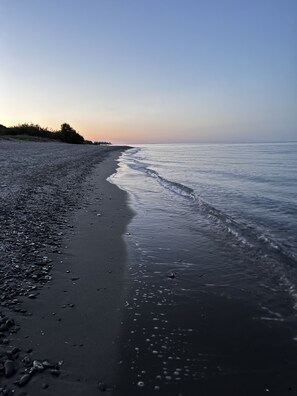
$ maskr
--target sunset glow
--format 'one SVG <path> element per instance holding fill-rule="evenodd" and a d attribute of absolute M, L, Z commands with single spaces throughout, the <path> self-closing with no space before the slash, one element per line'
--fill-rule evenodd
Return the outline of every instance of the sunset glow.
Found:
<path fill-rule="evenodd" d="M 250 1 L 170 1 L 130 2 L 108 1 L 62 1 L 41 2 L 34 0 L 21 2 L 5 0 L 0 4 L 1 42 L 0 88 L 0 123 L 8 126 L 25 122 L 33 122 L 56 130 L 64 122 L 70 123 L 88 139 L 107 139 L 116 143 L 151 142 L 196 142 L 281 141 L 296 140 L 297 129 L 296 92 L 296 20 L 297 4 L 294 0 Z"/>

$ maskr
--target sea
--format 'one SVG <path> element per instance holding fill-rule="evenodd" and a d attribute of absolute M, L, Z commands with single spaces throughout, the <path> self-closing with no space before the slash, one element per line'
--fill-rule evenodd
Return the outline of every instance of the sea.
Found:
<path fill-rule="evenodd" d="M 257 395 L 268 394 L 283 395 L 297 391 L 297 223 L 297 143 L 255 144 L 170 144 L 136 145 L 123 153 L 118 162 L 117 172 L 108 179 L 128 193 L 128 203 L 134 214 L 124 237 L 128 253 L 128 264 L 125 278 L 126 286 L 126 299 L 123 314 L 119 364 L 119 388 L 123 394 L 200 395 Z"/>

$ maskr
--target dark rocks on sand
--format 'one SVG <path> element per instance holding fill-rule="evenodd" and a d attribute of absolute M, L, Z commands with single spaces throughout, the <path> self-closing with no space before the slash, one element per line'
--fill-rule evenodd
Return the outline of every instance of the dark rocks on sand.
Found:
<path fill-rule="evenodd" d="M 24 313 L 27 317 L 32 314 L 21 306 L 23 300 L 38 297 L 39 291 L 51 279 L 52 258 L 48 257 L 53 253 L 61 254 L 61 243 L 66 227 L 73 227 L 67 224 L 67 218 L 70 210 L 80 207 L 80 203 L 85 194 L 81 186 L 92 167 L 100 162 L 103 157 L 95 150 L 90 152 L 88 147 L 81 147 L 74 157 L 72 148 L 53 144 L 50 151 L 47 143 L 43 146 L 24 142 L 18 143 L 5 142 L 1 142 L 3 162 L 1 170 L 3 175 L 1 195 L 1 257 L 0 280 L 0 306 L 10 311 Z M 29 380 L 31 375 L 37 375 L 39 371 L 52 369 L 52 375 L 60 375 L 59 364 L 46 366 L 44 362 L 32 363 L 33 360 L 23 354 L 16 352 L 12 348 L 8 357 L 0 360 L 1 374 L 11 378 L 20 365 L 24 370 L 20 376 L 19 385 L 25 385 Z M 21 329 L 13 320 L 0 312 L 0 343 L 2 348 L 10 343 L 9 336 Z M 6 386 L 0 386 L 0 395 L 12 394 L 11 390 Z M 17 147 L 18 161 L 13 161 Z M 111 150 L 102 148 L 102 154 Z M 33 171 L 28 178 L 28 169 Z M 16 359 L 25 359 L 22 363 Z M 53 149 L 57 155 L 53 155 Z M 27 349 L 27 353 L 33 352 Z M 69 269 L 65 272 L 70 273 Z"/>
<path fill-rule="evenodd" d="M 51 363 L 46 360 L 42 362 L 43 367 L 46 368 L 55 368 L 56 366 L 56 364 Z"/>
<path fill-rule="evenodd" d="M 19 379 L 18 384 L 19 386 L 23 386 L 28 383 L 31 378 L 31 375 L 29 374 L 25 374 Z"/>
<path fill-rule="evenodd" d="M 171 272 L 166 276 L 172 279 L 176 278 L 176 276 L 175 272 L 171 271 L 173 272 Z"/>
<path fill-rule="evenodd" d="M 10 377 L 15 373 L 15 366 L 13 361 L 11 360 L 6 360 L 4 364 L 4 369 L 5 377 L 9 378 Z"/>
<path fill-rule="evenodd" d="M 14 320 L 12 319 L 7 319 L 5 323 L 5 326 L 6 324 L 7 328 L 10 328 L 14 326 L 15 324 Z"/>
<path fill-rule="evenodd" d="M 107 387 L 105 383 L 101 381 L 99 381 L 98 385 L 98 389 L 103 392 L 104 391 L 108 390 L 107 389 Z"/>
<path fill-rule="evenodd" d="M 33 367 L 36 371 L 40 371 L 40 372 L 44 370 L 44 367 L 42 363 L 36 360 L 34 360 L 33 363 Z"/>

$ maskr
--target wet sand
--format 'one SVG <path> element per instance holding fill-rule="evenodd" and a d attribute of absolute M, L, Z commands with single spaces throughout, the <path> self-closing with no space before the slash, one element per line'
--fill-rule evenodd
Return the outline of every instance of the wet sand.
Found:
<path fill-rule="evenodd" d="M 13 262 L 14 269 L 5 281 L 9 282 L 11 291 L 16 284 L 14 296 L 2 299 L 2 315 L 14 321 L 14 325 L 5 331 L 1 340 L 1 361 L 3 365 L 10 359 L 16 372 L 9 378 L 1 376 L 1 387 L 15 391 L 15 394 L 44 395 L 94 395 L 104 388 L 113 389 L 115 367 L 118 363 L 116 343 L 118 338 L 123 302 L 123 282 L 126 254 L 125 245 L 121 237 L 132 214 L 127 207 L 125 193 L 105 180 L 116 170 L 116 159 L 123 148 L 90 148 L 47 143 L 13 143 L 5 143 L 1 153 L 2 164 L 8 150 L 16 154 L 14 165 L 6 158 L 6 169 L 14 170 L 15 178 L 15 195 L 25 196 L 16 216 L 2 210 L 2 219 L 7 218 L 6 237 L 2 242 L 5 247 L 7 263 L 0 269 L 7 268 Z M 38 226 L 24 231 L 25 237 L 19 236 L 19 245 L 13 244 L 16 252 L 7 240 L 11 226 L 23 218 L 24 212 L 41 227 L 46 227 L 38 222 L 38 205 L 32 196 L 25 198 L 29 185 L 35 196 L 43 188 L 41 207 L 45 209 L 48 218 L 52 217 L 52 224 L 38 234 Z M 43 158 L 43 167 L 49 169 L 49 175 L 32 182 L 31 173 L 27 170 L 28 183 L 22 183 L 26 176 L 20 175 L 27 159 L 27 167 L 37 165 L 32 163 L 34 155 L 37 163 Z M 54 194 L 53 185 L 57 184 L 60 193 L 67 180 L 69 183 L 65 197 L 59 196 L 59 205 L 66 204 L 72 200 L 72 204 L 60 214 L 55 199 L 50 206 L 48 201 Z M 14 195 L 1 187 L 3 203 Z M 34 360 L 40 363 L 48 360 L 54 367 L 38 367 Z M 9 176 L 6 172 L 6 181 L 2 183 L 13 190 L 13 183 L 9 183 Z M 27 245 L 35 247 L 35 261 L 33 261 L 34 254 Z M 34 173 L 42 175 L 42 165 Z M 16 156 L 18 151 L 32 155 Z M 21 380 L 22 388 L 13 383 Z M 67 162 L 72 168 L 67 174 Z M 17 161 L 21 162 L 21 168 L 16 165 Z M 46 274 L 40 276 L 41 268 Z M 54 153 L 48 154 L 51 147 Z M 33 269 L 25 273 L 28 267 Z M 74 184 L 77 175 L 78 181 Z"/>

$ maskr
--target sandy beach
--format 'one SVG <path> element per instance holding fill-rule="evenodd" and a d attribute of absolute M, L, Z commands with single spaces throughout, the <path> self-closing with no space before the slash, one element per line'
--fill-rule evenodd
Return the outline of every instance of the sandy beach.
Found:
<path fill-rule="evenodd" d="M 124 147 L 75 146 L 57 143 L 46 143 L 11 141 L 1 140 L 0 145 L 1 177 L 1 329 L 0 337 L 1 394 L 56 395 L 92 395 L 106 389 L 113 389 L 115 367 L 118 363 L 116 343 L 120 325 L 126 252 L 122 236 L 132 214 L 126 206 L 126 193 L 105 180 L 116 170 L 116 160 Z"/>
<path fill-rule="evenodd" d="M 128 147 L 76 145 L 1 139 L 0 144 L 1 177 L 0 182 L 1 259 L 0 276 L 1 303 L 0 332 L 0 395 L 94 396 L 104 392 L 114 395 L 135 395 L 190 396 L 194 394 L 235 396 L 296 394 L 296 320 L 293 288 L 287 289 L 281 282 L 288 273 L 282 251 L 275 253 L 260 240 L 245 233 L 246 238 L 250 238 L 257 248 L 236 240 L 236 236 L 225 230 L 221 212 L 220 223 L 207 215 L 206 204 L 197 206 L 188 188 L 173 182 L 182 168 L 183 147 L 167 147 L 167 155 L 172 149 L 172 165 L 176 160 L 178 165 L 167 178 L 157 178 L 157 171 L 144 172 L 146 163 L 154 164 L 153 157 L 147 157 L 144 163 L 139 161 L 137 147 L 118 156 Z M 167 166 L 166 152 L 156 156 L 157 147 L 152 147 L 156 170 L 164 160 Z M 200 147 L 190 147 L 200 153 L 189 158 L 203 158 Z M 193 174 L 191 180 L 201 180 L 201 175 Z M 143 150 L 140 155 L 145 158 L 147 151 Z"/>

